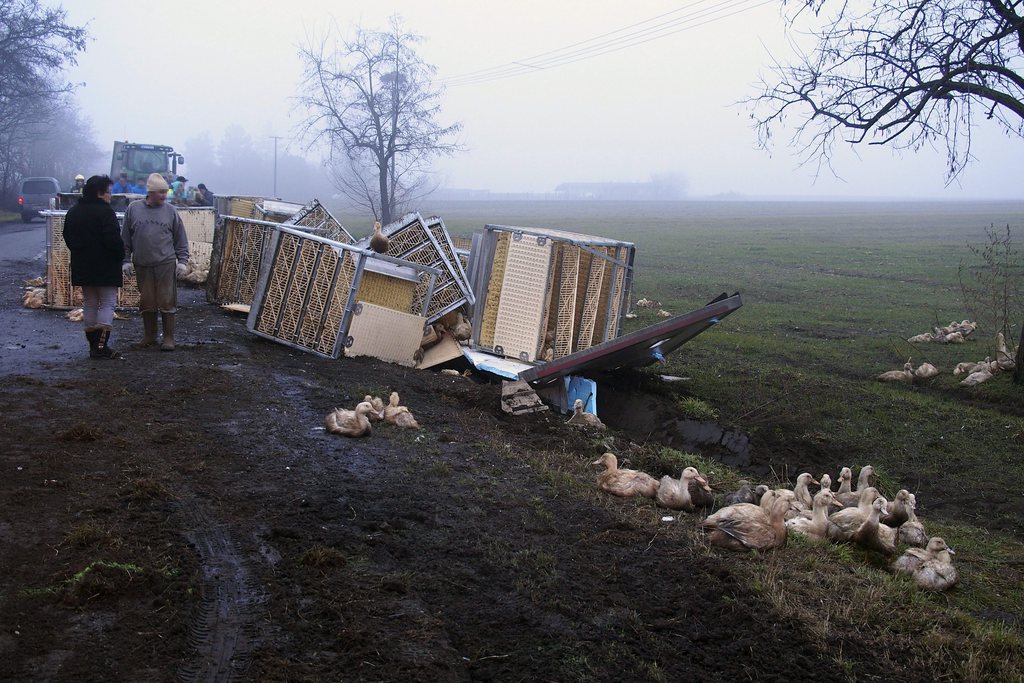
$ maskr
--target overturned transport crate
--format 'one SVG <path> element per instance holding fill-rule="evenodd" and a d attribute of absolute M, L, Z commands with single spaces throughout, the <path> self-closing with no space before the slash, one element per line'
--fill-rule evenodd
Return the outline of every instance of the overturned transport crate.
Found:
<path fill-rule="evenodd" d="M 439 273 L 437 269 L 404 261 L 330 240 L 280 225 L 271 235 L 247 322 L 248 329 L 255 334 L 316 355 L 335 358 L 345 355 L 367 355 L 410 365 L 422 338 L 428 310 Z"/>
<path fill-rule="evenodd" d="M 635 247 L 632 243 L 554 229 L 488 225 L 474 239 L 471 263 L 476 300 L 473 313 L 474 348 L 526 362 L 551 361 L 620 336 L 632 285 Z"/>
<path fill-rule="evenodd" d="M 388 238 L 389 244 L 385 255 L 439 270 L 439 277 L 427 310 L 427 322 L 433 322 L 466 303 L 473 304 L 474 296 L 446 229 L 440 218 L 435 217 L 425 220 L 417 213 L 411 213 L 381 229 Z M 421 286 L 417 291 L 417 303 L 424 299 L 425 291 Z M 357 246 L 368 247 L 370 237 L 358 241 Z"/>
<path fill-rule="evenodd" d="M 347 244 L 354 244 L 356 240 L 319 200 L 315 199 L 303 207 L 283 223 L 289 226 L 299 226 L 312 233 L 336 242 Z"/>

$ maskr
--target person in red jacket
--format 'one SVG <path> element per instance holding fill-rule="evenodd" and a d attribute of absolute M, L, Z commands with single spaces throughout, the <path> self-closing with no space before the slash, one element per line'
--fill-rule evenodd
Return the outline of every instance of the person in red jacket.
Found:
<path fill-rule="evenodd" d="M 110 204 L 113 181 L 106 175 L 95 175 L 85 181 L 82 191 L 82 198 L 68 210 L 64 220 L 63 236 L 71 254 L 71 283 L 82 288 L 83 298 L 83 322 L 85 334 L 90 346 L 90 357 L 101 359 L 119 358 L 120 354 L 109 345 L 118 290 L 122 285 L 122 262 L 124 258 L 124 247 L 117 218 Z"/>

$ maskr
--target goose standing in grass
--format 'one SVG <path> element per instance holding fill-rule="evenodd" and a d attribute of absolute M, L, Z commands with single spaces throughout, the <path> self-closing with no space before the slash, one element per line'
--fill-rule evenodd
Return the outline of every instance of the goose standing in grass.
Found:
<path fill-rule="evenodd" d="M 765 498 L 772 498 L 771 511 L 766 513 L 761 506 L 743 503 L 722 508 L 705 519 L 701 525 L 710 543 L 727 549 L 744 550 L 763 550 L 782 547 L 785 543 L 787 529 L 784 518 L 790 504 L 786 498 L 766 494 Z"/>
<path fill-rule="evenodd" d="M 328 432 L 350 437 L 358 437 L 369 436 L 372 430 L 368 416 L 374 409 L 369 402 L 360 402 L 354 410 L 335 409 L 325 417 L 325 427 Z"/>
<path fill-rule="evenodd" d="M 916 516 L 916 496 L 912 492 L 908 497 L 907 506 L 908 520 L 901 525 L 898 530 L 898 540 L 903 543 L 914 546 L 923 547 L 927 544 L 929 539 L 923 526 Z"/>
<path fill-rule="evenodd" d="M 903 370 L 894 370 L 881 373 L 877 377 L 878 380 L 888 382 L 897 382 L 912 383 L 914 376 L 911 361 L 904 363 Z"/>
<path fill-rule="evenodd" d="M 692 512 L 696 506 L 690 491 L 691 482 L 711 492 L 706 480 L 695 467 L 687 467 L 683 469 L 679 480 L 667 475 L 661 478 L 656 496 L 657 504 L 667 508 Z"/>
<path fill-rule="evenodd" d="M 828 514 L 830 506 L 834 504 L 840 505 L 835 499 L 835 495 L 830 489 L 823 489 L 814 495 L 811 511 L 789 519 L 785 523 L 789 530 L 816 539 L 826 539 L 829 522 Z"/>
<path fill-rule="evenodd" d="M 597 481 L 599 488 L 614 495 L 625 497 L 633 497 L 638 496 L 656 498 L 659 487 L 659 482 L 648 474 L 636 470 L 619 468 L 617 458 L 614 453 L 606 452 L 598 460 L 593 462 L 592 465 L 602 465 L 606 468 L 598 477 Z"/>
<path fill-rule="evenodd" d="M 388 251 L 390 244 L 390 240 L 382 231 L 382 227 L 380 222 L 374 222 L 374 231 L 369 243 L 370 248 L 375 252 L 383 254 Z"/>
<path fill-rule="evenodd" d="M 576 399 L 574 403 L 574 413 L 566 423 L 576 426 L 587 428 L 604 429 L 605 425 L 595 414 L 584 411 L 584 402 L 580 399 Z"/>

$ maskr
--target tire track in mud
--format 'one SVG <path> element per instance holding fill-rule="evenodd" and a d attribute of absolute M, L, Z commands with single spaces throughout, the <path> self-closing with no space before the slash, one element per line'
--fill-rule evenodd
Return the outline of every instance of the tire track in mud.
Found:
<path fill-rule="evenodd" d="M 229 528 L 208 518 L 196 503 L 185 502 L 182 511 L 185 523 L 184 534 L 200 555 L 201 584 L 198 604 L 194 610 L 189 624 L 188 641 L 193 650 L 190 660 L 179 667 L 178 678 L 187 683 L 228 683 L 244 679 L 259 638 L 256 608 L 267 600 L 248 565 L 248 561 L 239 551 Z"/>

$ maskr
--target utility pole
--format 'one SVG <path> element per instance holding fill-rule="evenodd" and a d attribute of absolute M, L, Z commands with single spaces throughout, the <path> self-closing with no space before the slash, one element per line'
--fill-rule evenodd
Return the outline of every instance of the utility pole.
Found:
<path fill-rule="evenodd" d="M 277 156 L 278 140 L 282 139 L 281 136 L 268 136 L 274 140 L 274 154 L 273 177 L 273 195 L 276 200 L 277 197 Z"/>

